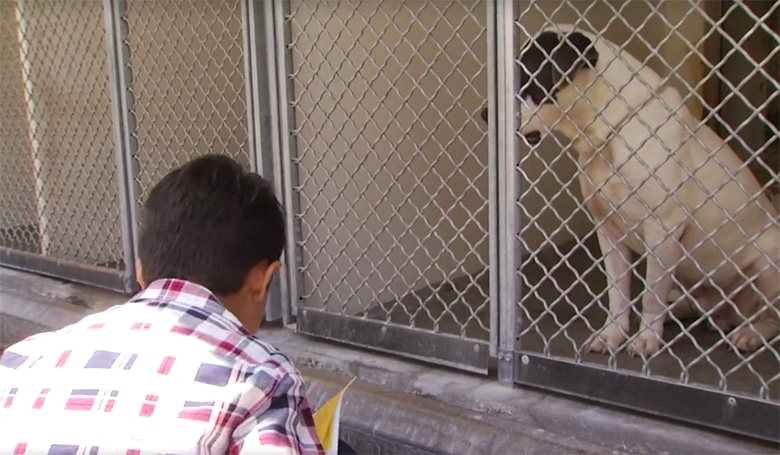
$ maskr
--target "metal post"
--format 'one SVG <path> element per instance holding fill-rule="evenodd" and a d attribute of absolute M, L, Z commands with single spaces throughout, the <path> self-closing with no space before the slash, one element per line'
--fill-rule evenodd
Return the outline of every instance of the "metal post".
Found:
<path fill-rule="evenodd" d="M 289 304 L 290 313 L 288 317 L 290 322 L 297 313 L 297 305 L 303 292 L 303 284 L 299 277 L 302 258 L 302 249 L 298 245 L 298 241 L 301 237 L 301 229 L 299 216 L 300 210 L 300 202 L 295 190 L 298 180 L 296 164 L 294 160 L 297 155 L 295 137 L 291 125 L 296 125 L 292 103 L 293 87 L 292 81 L 288 76 L 292 70 L 291 53 L 287 45 L 290 41 L 291 33 L 287 19 L 289 15 L 289 0 L 276 0 L 272 2 L 264 2 L 266 11 L 270 11 L 269 17 L 272 23 L 273 39 L 275 54 L 273 59 L 268 58 L 275 63 L 276 77 L 275 83 L 277 110 L 278 117 L 272 117 L 272 122 L 277 129 L 279 142 L 275 145 L 278 159 L 276 173 L 277 190 L 283 195 L 287 219 L 287 241 L 285 266 L 286 274 L 286 289 L 283 288 L 283 297 Z"/>
<path fill-rule="evenodd" d="M 242 26 L 243 30 L 248 132 L 248 137 L 252 169 L 271 181 L 277 182 L 276 162 L 279 156 L 278 147 L 279 140 L 275 137 L 278 131 L 277 109 L 274 89 L 276 77 L 273 43 L 272 9 L 269 2 L 260 2 L 253 0 L 243 0 L 241 4 L 242 10 Z M 273 281 L 268 304 L 266 308 L 266 319 L 270 321 L 282 318 L 286 324 L 290 314 L 290 300 L 284 297 L 287 287 L 285 279 Z"/>
<path fill-rule="evenodd" d="M 138 145 L 136 137 L 136 121 L 133 109 L 134 97 L 129 85 L 132 78 L 129 62 L 128 25 L 126 19 L 126 0 L 104 0 L 106 27 L 107 51 L 109 62 L 109 72 L 114 122 L 114 138 L 117 160 L 117 177 L 120 200 L 120 211 L 125 267 L 125 291 L 134 292 L 138 290 L 135 262 L 137 257 L 137 230 L 139 225 L 140 201 L 139 164 L 137 154 Z"/>
<path fill-rule="evenodd" d="M 242 25 L 244 44 L 244 53 L 248 132 L 252 170 L 259 173 L 270 180 L 273 180 L 273 159 L 271 147 L 270 113 L 269 100 L 269 74 L 272 70 L 266 66 L 268 50 L 266 40 L 264 6 L 253 0 L 243 0 L 241 4 L 242 14 Z"/>
<path fill-rule="evenodd" d="M 516 171 L 517 161 L 517 136 L 519 108 L 516 95 L 519 88 L 519 83 L 515 69 L 514 44 L 516 40 L 515 7 L 513 0 L 497 0 L 496 5 L 496 93 L 497 109 L 489 111 L 489 125 L 496 125 L 497 147 L 498 200 L 499 259 L 499 294 L 500 308 L 498 320 L 499 339 L 498 344 L 498 374 L 500 382 L 511 383 L 514 378 L 514 357 L 517 327 L 516 308 L 520 291 L 521 280 L 518 275 L 518 258 L 520 254 L 520 242 L 515 241 L 519 225 L 518 189 Z"/>
<path fill-rule="evenodd" d="M 496 32 L 497 12 L 496 0 L 486 1 L 487 13 L 487 28 L 488 62 L 487 66 L 488 76 L 488 95 L 487 99 L 488 117 L 488 165 L 489 195 L 488 199 L 489 211 L 489 237 L 490 241 L 489 254 L 489 277 L 490 287 L 489 294 L 490 316 L 490 339 L 489 352 L 491 357 L 498 357 L 500 307 L 500 286 L 499 259 L 501 248 L 498 207 L 500 190 L 498 181 L 499 177 L 496 118 L 496 102 L 499 97 L 497 87 L 497 41 L 498 37 Z"/>

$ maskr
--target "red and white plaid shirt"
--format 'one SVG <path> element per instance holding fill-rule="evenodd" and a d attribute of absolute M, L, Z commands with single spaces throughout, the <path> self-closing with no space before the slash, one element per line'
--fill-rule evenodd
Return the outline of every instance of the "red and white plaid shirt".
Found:
<path fill-rule="evenodd" d="M 235 316 L 228 312 L 208 290 L 198 285 L 179 280 L 157 280 L 127 303 L 90 316 L 59 331 L 36 335 L 8 348 L 0 359 L 0 454 L 56 454 L 226 453 L 321 454 L 323 449 L 314 429 L 313 417 L 300 374 L 283 354 L 246 331 Z"/>

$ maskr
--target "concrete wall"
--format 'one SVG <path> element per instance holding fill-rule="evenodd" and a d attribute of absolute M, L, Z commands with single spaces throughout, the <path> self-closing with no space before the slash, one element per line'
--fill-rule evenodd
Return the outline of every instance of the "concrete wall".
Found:
<path fill-rule="evenodd" d="M 487 71 L 486 6 L 484 2 L 307 1 L 296 0 L 291 3 L 295 112 L 298 132 L 294 140 L 300 160 L 300 173 L 307 305 L 321 307 L 327 302 L 331 311 L 355 312 L 361 307 L 395 298 L 423 285 L 484 268 L 487 262 L 487 132 L 478 114 L 487 97 Z"/>
<path fill-rule="evenodd" d="M 689 54 L 706 31 L 703 13 L 690 13 L 692 1 L 652 2 L 612 0 L 603 0 L 598 2 L 578 1 L 559 2 L 549 1 L 518 1 L 518 7 L 523 13 L 521 23 L 521 44 L 544 28 L 556 23 L 573 23 L 586 30 L 597 33 L 619 45 L 624 44 L 625 49 L 640 60 L 647 59 L 647 65 L 662 75 L 668 75 L 676 66 L 671 82 L 684 93 L 689 93 L 708 73 L 701 59 Z M 566 150 L 566 141 L 560 137 L 549 137 L 540 144 L 535 153 L 522 158 L 520 184 L 525 191 L 520 204 L 525 213 L 525 225 L 521 236 L 525 250 L 532 251 L 588 234 L 593 228 L 584 207 L 580 207 L 581 195 L 575 175 L 576 169 L 573 152 Z M 688 101 L 689 107 L 696 113 L 702 113 L 702 103 L 695 93 Z M 677 27 L 677 32 L 668 37 L 671 27 Z M 638 36 L 631 37 L 636 28 Z M 698 5 L 703 5 L 704 1 L 698 0 Z M 659 13 L 652 13 L 655 7 Z"/>
<path fill-rule="evenodd" d="M 742 40 L 745 52 L 734 52 L 731 43 L 724 43 L 723 49 L 724 59 L 721 70 L 725 80 L 721 87 L 721 94 L 725 99 L 718 113 L 723 121 L 722 134 L 730 137 L 730 144 L 744 160 L 757 153 L 764 162 L 751 162 L 751 169 L 763 184 L 775 178 L 775 183 L 768 188 L 768 193 L 780 195 L 780 185 L 777 180 L 780 169 L 780 140 L 777 134 L 780 97 L 778 93 L 780 85 L 780 53 L 776 52 L 780 27 L 780 13 L 773 3 L 758 0 L 740 2 L 745 6 L 735 8 L 723 22 L 724 31 L 735 41 Z M 756 17 L 764 17 L 765 30 L 757 26 Z M 763 62 L 763 71 L 756 71 L 755 62 Z M 729 96 L 738 85 L 740 96 Z M 726 5 L 731 6 L 735 2 L 729 1 Z"/>
<path fill-rule="evenodd" d="M 0 1 L 0 245 L 38 251 L 32 236 L 21 237 L 16 233 L 21 226 L 37 226 L 38 222 L 35 183 L 28 122 L 21 62 L 19 58 L 18 32 L 15 2 Z M 14 235 L 9 231 L 14 229 Z"/>
<path fill-rule="evenodd" d="M 130 63 L 133 73 L 133 89 L 135 105 L 142 199 L 155 183 L 171 170 L 192 158 L 207 153 L 223 153 L 231 155 L 245 165 L 249 165 L 247 138 L 242 28 L 240 2 L 236 0 L 218 1 L 186 0 L 169 1 L 127 0 L 127 16 L 129 28 Z"/>

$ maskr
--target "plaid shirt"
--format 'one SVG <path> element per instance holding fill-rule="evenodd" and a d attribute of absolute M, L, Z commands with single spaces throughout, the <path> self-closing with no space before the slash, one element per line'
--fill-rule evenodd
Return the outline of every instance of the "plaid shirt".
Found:
<path fill-rule="evenodd" d="M 36 335 L 8 348 L 0 359 L 0 454 L 55 454 L 228 453 L 322 454 L 322 448 L 314 428 L 313 418 L 300 375 L 284 355 L 246 331 L 235 316 L 228 312 L 208 290 L 198 285 L 179 280 L 158 280 L 127 303 L 90 316 L 59 331 Z"/>

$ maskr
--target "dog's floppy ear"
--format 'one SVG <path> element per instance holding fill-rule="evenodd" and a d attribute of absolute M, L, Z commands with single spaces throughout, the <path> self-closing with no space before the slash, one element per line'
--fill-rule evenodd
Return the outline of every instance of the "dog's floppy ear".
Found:
<path fill-rule="evenodd" d="M 488 123 L 488 113 L 489 115 L 488 108 L 486 107 L 482 109 L 480 115 L 484 122 Z"/>
<path fill-rule="evenodd" d="M 580 32 L 574 31 L 562 39 L 559 46 L 553 54 L 553 58 L 558 76 L 559 83 L 571 82 L 579 70 L 588 67 L 594 68 L 597 63 L 599 55 L 590 39 Z"/>

